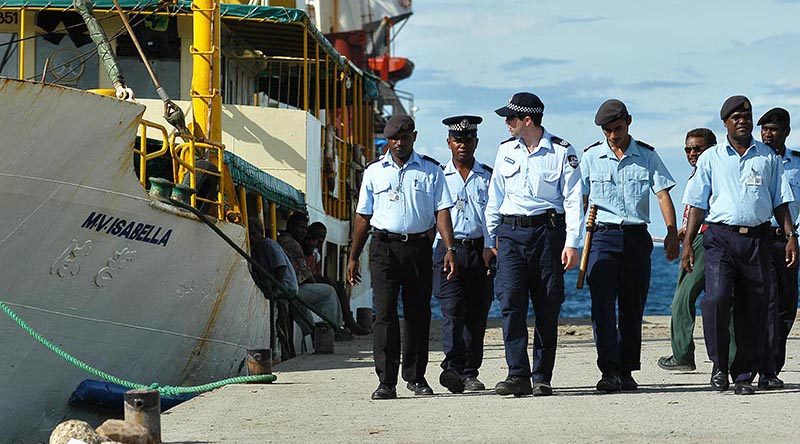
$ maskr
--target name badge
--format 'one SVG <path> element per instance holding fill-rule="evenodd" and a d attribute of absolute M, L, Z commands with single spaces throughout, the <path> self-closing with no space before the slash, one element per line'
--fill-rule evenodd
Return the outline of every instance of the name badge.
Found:
<path fill-rule="evenodd" d="M 762 184 L 762 176 L 754 171 L 756 170 L 751 170 L 751 174 L 748 177 L 746 181 L 746 185 L 751 186 L 761 186 Z"/>
<path fill-rule="evenodd" d="M 455 202 L 455 208 L 460 211 L 463 210 L 464 210 L 465 206 L 465 200 L 464 200 L 460 198 Z"/>
<path fill-rule="evenodd" d="M 390 190 L 388 194 L 388 197 L 389 201 L 393 202 L 397 202 L 399 201 L 401 196 L 400 193 L 395 190 Z"/>

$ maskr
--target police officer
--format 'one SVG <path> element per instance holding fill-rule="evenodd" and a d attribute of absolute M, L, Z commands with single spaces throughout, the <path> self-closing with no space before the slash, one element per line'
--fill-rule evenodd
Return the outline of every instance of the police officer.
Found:
<path fill-rule="evenodd" d="M 417 134 L 414 121 L 409 115 L 394 115 L 386 124 L 384 132 L 389 148 L 387 153 L 370 163 L 364 173 L 356 211 L 351 251 L 348 266 L 348 279 L 352 286 L 360 282 L 358 259 L 366 242 L 369 226 L 373 237 L 369 250 L 369 263 L 375 313 L 373 346 L 376 371 L 380 382 L 378 387 L 372 394 L 372 399 L 395 399 L 401 344 L 397 304 L 401 286 L 404 314 L 402 375 L 409 389 L 416 395 L 432 395 L 433 391 L 425 379 L 425 372 L 428 360 L 428 348 L 431 313 L 430 302 L 432 287 L 432 255 L 431 240 L 427 233 L 435 226 L 442 235 L 445 251 L 442 263 L 449 280 L 456 274 L 453 233 L 449 210 L 453 205 L 439 163 L 429 157 L 420 155 L 413 150 Z"/>
<path fill-rule="evenodd" d="M 675 210 L 669 192 L 675 182 L 653 147 L 632 137 L 628 132 L 632 118 L 623 102 L 612 98 L 604 102 L 596 113 L 595 124 L 601 127 L 607 143 L 597 142 L 585 150 L 581 172 L 588 204 L 597 206 L 596 224 L 588 259 L 587 280 L 590 288 L 592 321 L 598 357 L 596 362 L 603 376 L 597 384 L 597 390 L 605 393 L 623 390 L 636 390 L 638 385 L 631 373 L 640 368 L 642 318 L 649 288 L 651 265 L 652 239 L 646 227 L 649 222 L 649 191 L 656 195 L 667 230 L 664 244 L 667 260 L 675 260 L 678 250 Z"/>
<path fill-rule="evenodd" d="M 760 355 L 766 342 L 767 309 L 771 276 L 770 217 L 774 214 L 789 239 L 785 246 L 783 260 L 787 266 L 794 267 L 797 259 L 797 238 L 787 204 L 795 199 L 784 176 L 781 159 L 771 148 L 753 139 L 752 105 L 746 97 L 738 95 L 727 99 L 722 106 L 720 116 L 727 130 L 726 140 L 709 149 L 700 156 L 694 176 L 689 180 L 683 200 L 690 208 L 682 257 L 682 267 L 691 273 L 695 264 L 692 243 L 704 217 L 709 226 L 704 235 L 706 294 L 701 303 L 707 352 L 714 366 L 711 379 L 713 389 L 724 392 L 729 386 L 729 370 L 734 380 L 736 394 L 753 394 L 751 382 L 760 365 Z M 737 352 L 730 366 L 728 352 L 730 337 L 728 328 L 732 305 Z"/>
<path fill-rule="evenodd" d="M 478 141 L 477 133 L 478 125 L 483 119 L 477 116 L 455 116 L 444 119 L 442 123 L 448 126 L 447 144 L 452 154 L 451 161 L 442 166 L 450 195 L 454 205 L 450 210 L 455 239 L 455 258 L 459 271 L 458 276 L 448 280 L 443 269 L 443 262 L 446 250 L 439 233 L 434 254 L 434 292 L 439 300 L 443 316 L 442 339 L 445 357 L 441 364 L 440 384 L 453 393 L 486 389 L 484 384 L 477 378 L 483 357 L 483 343 L 488 313 L 492 299 L 492 278 L 487 273 L 487 263 L 483 260 L 484 241 L 487 237 L 484 214 L 492 168 L 477 161 L 474 156 Z"/>
<path fill-rule="evenodd" d="M 577 249 L 580 238 L 581 210 L 581 188 L 578 158 L 574 149 L 568 142 L 551 134 L 541 126 L 544 104 L 535 94 L 523 92 L 513 95 L 506 106 L 495 110 L 504 119 L 512 137 L 500 144 L 495 162 L 495 170 L 490 183 L 486 219 L 490 247 L 494 247 L 497 255 L 497 276 L 495 285 L 502 310 L 504 339 L 508 372 L 507 379 L 496 384 L 496 392 L 501 395 L 523 395 L 546 396 L 552 394 L 551 381 L 556 352 L 558 319 L 564 296 L 563 272 L 577 264 Z M 528 341 L 527 318 L 529 298 L 533 304 L 535 323 L 532 368 L 528 356 L 527 345 Z"/>
<path fill-rule="evenodd" d="M 778 376 L 785 362 L 787 340 L 796 316 L 798 300 L 798 269 L 794 267 L 787 267 L 784 261 L 787 241 L 786 234 L 773 217 L 770 232 L 770 248 L 773 268 L 772 283 L 768 308 L 767 333 L 767 343 L 759 372 L 758 388 L 777 389 L 783 388 L 784 384 Z M 773 108 L 765 113 L 757 122 L 761 129 L 761 140 L 771 147 L 782 160 L 785 177 L 791 187 L 795 200 L 788 204 L 792 218 L 796 223 L 800 210 L 800 204 L 797 200 L 800 195 L 800 152 L 787 150 L 785 142 L 790 132 L 790 115 L 784 108 Z"/>
<path fill-rule="evenodd" d="M 696 302 L 705 285 L 703 262 L 703 252 L 702 239 L 707 226 L 703 224 L 692 245 L 695 256 L 696 268 L 690 273 L 680 269 L 678 279 L 671 307 L 671 341 L 672 355 L 663 357 L 658 360 L 658 364 L 662 369 L 676 371 L 692 371 L 696 369 L 695 363 L 693 334 L 694 330 L 696 313 Z M 697 128 L 688 132 L 685 139 L 685 152 L 687 160 L 694 172 L 700 154 L 717 143 L 715 134 L 709 128 Z M 682 221 L 682 227 L 678 232 L 678 238 L 681 242 L 685 236 L 685 228 L 688 220 L 689 206 L 685 206 Z"/>

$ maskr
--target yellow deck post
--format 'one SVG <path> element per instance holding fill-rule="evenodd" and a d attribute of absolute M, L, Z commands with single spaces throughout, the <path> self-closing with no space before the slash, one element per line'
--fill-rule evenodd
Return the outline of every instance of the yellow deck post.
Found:
<path fill-rule="evenodd" d="M 19 55 L 18 69 L 19 79 L 23 81 L 26 77 L 26 72 L 25 68 L 27 44 L 27 27 L 26 12 L 24 8 L 20 8 L 19 13 L 19 30 L 18 37 L 20 40 L 18 44 L 18 57 Z"/>
<path fill-rule="evenodd" d="M 247 203 L 246 198 L 246 191 L 245 187 L 241 185 L 237 187 L 238 195 L 240 206 L 240 210 L 242 218 L 246 233 L 249 226 L 248 215 Z M 245 236 L 249 248 L 249 235 Z"/>
<path fill-rule="evenodd" d="M 266 227 L 264 217 L 264 212 L 263 197 L 259 194 L 257 194 L 256 203 L 256 209 L 258 216 L 257 216 L 262 228 L 262 236 L 266 236 Z"/>
<path fill-rule="evenodd" d="M 277 205 L 273 202 L 269 202 L 269 208 L 270 230 L 270 236 L 273 240 L 277 240 Z"/>
<path fill-rule="evenodd" d="M 303 82 L 303 110 L 308 111 L 309 109 L 309 87 L 310 83 L 309 78 L 308 53 L 308 29 L 303 25 L 303 76 L 302 74 Z"/>

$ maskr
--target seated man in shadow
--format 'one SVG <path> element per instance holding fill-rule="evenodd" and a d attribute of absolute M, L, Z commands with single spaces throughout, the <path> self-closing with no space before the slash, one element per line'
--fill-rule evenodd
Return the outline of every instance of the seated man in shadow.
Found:
<path fill-rule="evenodd" d="M 336 336 L 338 340 L 347 339 L 347 332 L 341 332 L 344 322 L 336 291 L 331 285 L 317 282 L 310 267 L 309 267 L 301 245 L 307 235 L 308 227 L 308 216 L 304 213 L 295 212 L 287 219 L 287 230 L 279 235 L 278 242 L 290 260 L 296 272 L 299 285 L 298 298 L 302 301 L 327 322 L 331 324 L 336 330 Z"/>

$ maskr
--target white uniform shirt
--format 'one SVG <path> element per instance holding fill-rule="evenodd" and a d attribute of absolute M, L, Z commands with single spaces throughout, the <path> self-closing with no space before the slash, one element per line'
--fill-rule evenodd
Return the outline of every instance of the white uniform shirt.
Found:
<path fill-rule="evenodd" d="M 475 160 L 465 182 L 452 160 L 444 166 L 443 170 L 449 193 L 454 205 L 450 209 L 455 239 L 462 239 L 467 238 L 474 239 L 484 237 L 484 242 L 488 242 L 488 235 L 485 222 L 485 211 L 488 200 L 488 189 L 492 172 L 491 168 Z M 441 239 L 441 235 L 437 232 L 437 239 Z"/>

